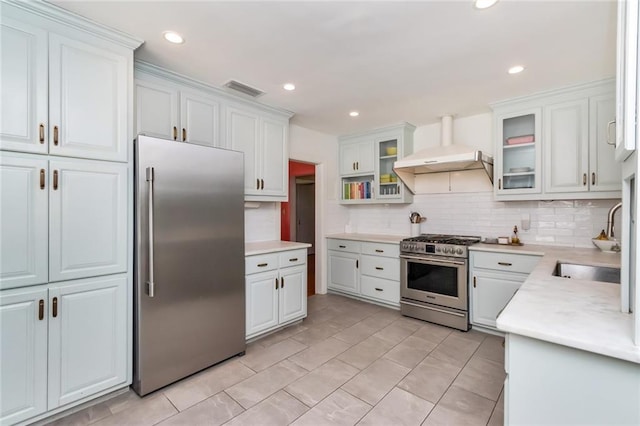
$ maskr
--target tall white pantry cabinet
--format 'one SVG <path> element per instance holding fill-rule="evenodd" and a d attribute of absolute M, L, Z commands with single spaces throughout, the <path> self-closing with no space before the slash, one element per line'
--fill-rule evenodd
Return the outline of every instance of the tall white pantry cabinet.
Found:
<path fill-rule="evenodd" d="M 1 0 L 0 43 L 0 85 L 2 102 L 0 128 L 0 425 L 37 421 L 99 396 L 129 386 L 132 374 L 132 256 L 133 228 L 132 157 L 133 51 L 142 42 L 43 2 L 25 2 Z"/>

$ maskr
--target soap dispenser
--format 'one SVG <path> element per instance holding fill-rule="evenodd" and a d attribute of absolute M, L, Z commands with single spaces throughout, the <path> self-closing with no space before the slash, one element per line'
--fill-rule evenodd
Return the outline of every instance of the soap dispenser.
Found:
<path fill-rule="evenodd" d="M 511 240 L 511 244 L 516 245 L 520 245 L 520 240 L 518 236 L 518 230 L 517 226 L 518 225 L 514 226 L 513 233 Z"/>

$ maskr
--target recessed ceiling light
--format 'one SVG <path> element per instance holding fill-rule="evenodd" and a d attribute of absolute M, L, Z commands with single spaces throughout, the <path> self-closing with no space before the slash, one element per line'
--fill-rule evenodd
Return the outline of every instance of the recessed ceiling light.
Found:
<path fill-rule="evenodd" d="M 163 34 L 164 38 L 168 41 L 175 44 L 180 44 L 184 43 L 184 40 L 182 36 L 176 32 L 172 31 L 164 31 Z"/>
<path fill-rule="evenodd" d="M 474 5 L 476 9 L 486 9 L 492 6 L 497 3 L 498 0 L 474 0 Z"/>
<path fill-rule="evenodd" d="M 516 74 L 521 72 L 525 69 L 523 66 L 519 65 L 515 66 L 514 66 L 508 69 L 508 73 L 511 74 Z"/>
<path fill-rule="evenodd" d="M 292 91 L 296 88 L 294 84 L 290 83 L 285 83 L 287 84 L 284 84 L 283 88 L 288 91 Z"/>
<path fill-rule="evenodd" d="M 352 117 L 356 117 L 359 116 L 359 112 L 357 111 L 352 111 L 348 114 Z"/>

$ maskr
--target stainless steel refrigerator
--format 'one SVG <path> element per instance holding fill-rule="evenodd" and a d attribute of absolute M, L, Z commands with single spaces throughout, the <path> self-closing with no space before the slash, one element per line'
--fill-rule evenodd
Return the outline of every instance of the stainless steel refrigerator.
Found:
<path fill-rule="evenodd" d="M 134 353 L 133 389 L 141 396 L 245 351 L 244 216 L 244 164 L 243 153 L 143 136 L 139 136 L 135 143 L 135 202 Z"/>

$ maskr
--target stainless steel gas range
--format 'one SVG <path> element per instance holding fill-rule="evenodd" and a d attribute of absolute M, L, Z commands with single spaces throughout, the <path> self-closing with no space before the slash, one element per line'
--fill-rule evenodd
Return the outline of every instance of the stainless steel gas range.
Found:
<path fill-rule="evenodd" d="M 401 274 L 401 314 L 466 331 L 469 327 L 467 278 L 468 274 L 468 252 L 467 247 L 480 241 L 480 237 L 470 236 L 457 236 L 433 234 L 421 234 L 423 235 L 402 240 L 400 246 Z"/>

